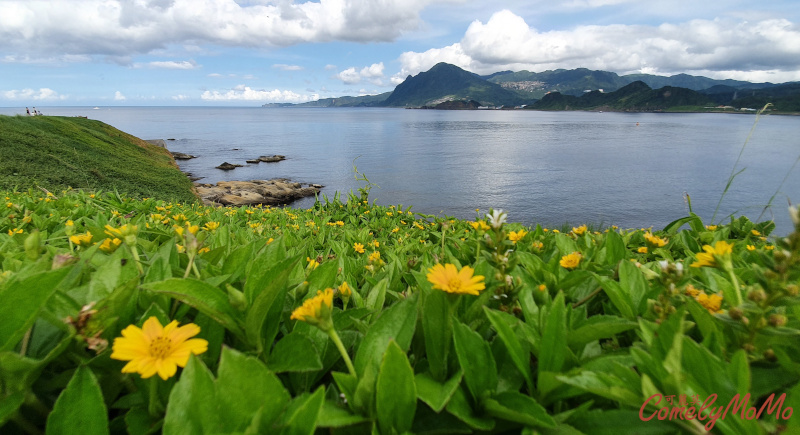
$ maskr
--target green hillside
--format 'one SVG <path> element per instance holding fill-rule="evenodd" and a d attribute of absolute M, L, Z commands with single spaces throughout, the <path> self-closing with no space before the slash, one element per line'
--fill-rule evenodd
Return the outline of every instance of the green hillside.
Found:
<path fill-rule="evenodd" d="M 78 117 L 26 116 L 0 116 L 0 189 L 19 190 L 41 187 L 55 193 L 68 188 L 80 188 L 90 190 L 115 190 L 133 197 L 151 197 L 160 199 L 180 201 L 195 201 L 192 183 L 177 167 L 167 150 L 150 144 L 101 122 Z"/>
<path fill-rule="evenodd" d="M 528 108 L 538 110 L 597 110 L 650 111 L 673 110 L 677 108 L 700 107 L 712 104 L 709 97 L 693 90 L 668 86 L 653 90 L 642 81 L 636 81 L 616 91 L 605 93 L 597 91 L 588 92 L 579 97 L 553 92 L 546 95 Z"/>
<path fill-rule="evenodd" d="M 409 76 L 403 83 L 399 84 L 382 105 L 397 107 L 419 107 L 429 105 L 435 105 L 446 100 L 474 100 L 486 106 L 516 105 L 530 103 L 533 99 L 522 97 L 517 93 L 503 88 L 499 85 L 485 80 L 477 75 L 450 64 L 439 63 L 426 72 L 422 72 L 415 76 Z"/>

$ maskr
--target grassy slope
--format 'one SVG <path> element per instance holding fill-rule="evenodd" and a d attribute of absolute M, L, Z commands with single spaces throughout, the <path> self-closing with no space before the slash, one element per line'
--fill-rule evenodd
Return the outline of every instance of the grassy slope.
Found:
<path fill-rule="evenodd" d="M 195 201 L 191 181 L 178 169 L 167 150 L 154 146 L 99 121 L 77 118 L 42 116 L 38 117 L 0 116 L 0 189 L 14 189 L 25 190 L 39 186 L 55 192 L 71 187 L 92 190 L 115 190 L 134 197 L 151 197 L 160 199 L 180 201 Z"/>

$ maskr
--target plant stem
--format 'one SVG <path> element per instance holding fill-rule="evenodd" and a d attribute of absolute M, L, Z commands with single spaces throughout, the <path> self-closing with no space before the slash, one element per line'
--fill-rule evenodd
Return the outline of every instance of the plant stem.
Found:
<path fill-rule="evenodd" d="M 143 275 L 144 273 L 143 267 L 141 263 L 137 247 L 135 245 L 131 245 L 133 246 L 130 246 L 138 271 L 140 275 Z"/>
<path fill-rule="evenodd" d="M 30 422 L 17 412 L 12 416 L 11 420 L 22 429 L 25 433 L 39 435 L 44 433 L 40 429 Z"/>
<path fill-rule="evenodd" d="M 352 362 L 348 354 L 335 329 L 336 328 L 332 328 L 327 331 L 329 336 L 336 346 L 342 356 L 349 371 L 352 376 L 357 377 L 357 375 Z"/>
<path fill-rule="evenodd" d="M 587 296 L 581 300 L 575 303 L 572 307 L 573 309 L 578 307 L 582 305 L 587 302 L 595 296 L 602 291 L 602 286 L 596 289 L 591 293 Z"/>
<path fill-rule="evenodd" d="M 24 357 L 27 353 L 27 351 L 30 339 L 32 332 L 33 326 L 31 326 L 26 332 L 22 340 L 20 352 L 20 356 Z"/>
<path fill-rule="evenodd" d="M 150 379 L 149 392 L 148 412 L 152 418 L 158 418 L 160 413 L 160 405 L 158 395 L 158 379 L 154 376 Z"/>

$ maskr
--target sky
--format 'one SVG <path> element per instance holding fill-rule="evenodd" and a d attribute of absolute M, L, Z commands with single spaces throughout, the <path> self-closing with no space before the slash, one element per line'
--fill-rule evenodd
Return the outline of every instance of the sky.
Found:
<path fill-rule="evenodd" d="M 377 94 L 390 91 L 407 77 L 424 71 L 443 61 L 482 75 L 507 70 L 540 72 L 545 70 L 583 68 L 611 71 L 619 74 L 642 73 L 669 75 L 684 73 L 715 78 L 778 83 L 800 80 L 800 3 L 796 0 L 743 1 L 653 0 L 297 0 L 0 0 L 0 107 L 35 106 L 208 106 L 217 105 L 256 106 L 266 103 L 296 103 L 331 97 Z"/>

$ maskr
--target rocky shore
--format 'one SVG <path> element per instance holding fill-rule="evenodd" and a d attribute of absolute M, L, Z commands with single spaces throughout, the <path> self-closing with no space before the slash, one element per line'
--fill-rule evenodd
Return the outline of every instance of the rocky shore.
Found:
<path fill-rule="evenodd" d="M 271 180 L 229 181 L 219 181 L 216 185 L 200 183 L 195 183 L 195 188 L 205 205 L 243 206 L 260 204 L 267 205 L 283 205 L 304 197 L 313 196 L 324 187 L 318 184 L 303 184 L 284 179 L 275 179 Z"/>

